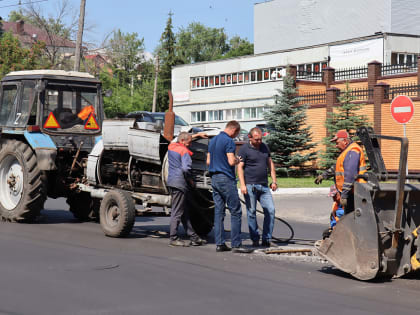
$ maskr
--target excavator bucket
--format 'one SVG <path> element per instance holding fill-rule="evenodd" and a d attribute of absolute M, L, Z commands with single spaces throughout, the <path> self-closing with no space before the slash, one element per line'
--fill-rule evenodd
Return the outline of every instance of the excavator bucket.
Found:
<path fill-rule="evenodd" d="M 329 237 L 323 240 L 317 248 L 319 255 L 329 261 L 339 269 L 350 274 L 359 280 L 369 280 L 379 276 L 399 277 L 420 269 L 420 191 L 420 174 L 407 174 L 408 139 L 374 134 L 372 130 L 367 128 L 358 129 L 358 135 L 366 150 L 371 168 L 369 172 L 361 176 L 367 183 L 354 183 L 354 211 L 345 214 L 339 221 Z M 385 166 L 379 146 L 380 139 L 383 139 L 400 142 L 400 158 L 398 174 L 389 174 Z"/>
<path fill-rule="evenodd" d="M 319 255 L 328 260 L 341 270 L 350 274 L 356 278 L 362 280 L 367 280 L 375 278 L 379 269 L 379 254 L 378 229 L 368 184 L 357 184 L 355 195 L 355 211 L 341 218 L 332 232 L 329 238 L 324 239 L 318 249 Z"/>

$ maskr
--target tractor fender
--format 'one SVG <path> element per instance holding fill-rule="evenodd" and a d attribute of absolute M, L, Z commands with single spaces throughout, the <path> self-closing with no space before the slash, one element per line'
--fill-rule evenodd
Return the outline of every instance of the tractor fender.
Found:
<path fill-rule="evenodd" d="M 55 162 L 56 157 L 57 153 L 57 149 L 54 143 L 51 138 L 47 135 L 42 133 L 25 131 L 24 136 L 26 140 L 31 147 L 35 152 L 36 155 L 38 168 L 41 170 L 47 171 L 56 170 L 57 168 Z"/>

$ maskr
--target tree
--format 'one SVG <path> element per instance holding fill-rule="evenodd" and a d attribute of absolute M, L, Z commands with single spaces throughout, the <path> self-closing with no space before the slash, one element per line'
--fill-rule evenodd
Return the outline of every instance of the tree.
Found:
<path fill-rule="evenodd" d="M 159 57 L 159 72 L 157 106 L 160 111 L 164 111 L 167 109 L 168 101 L 168 96 L 167 91 L 171 89 L 171 72 L 173 67 L 180 64 L 183 64 L 183 61 L 177 56 L 176 51 L 176 37 L 173 31 L 172 19 L 173 13 L 169 11 L 168 17 L 165 28 L 161 36 L 159 45 L 156 50 L 156 53 Z"/>
<path fill-rule="evenodd" d="M 3 30 L 2 18 L 0 16 L 0 39 L 1 37 L 2 36 L 4 31 Z"/>
<path fill-rule="evenodd" d="M 144 51 L 144 39 L 139 39 L 137 33 L 124 33 L 119 29 L 113 32 L 113 36 L 110 40 L 106 50 L 107 54 L 110 59 L 114 74 L 119 78 L 120 82 L 133 85 L 137 79 L 137 75 L 139 74 L 139 66 L 143 63 L 144 59 L 143 55 Z"/>
<path fill-rule="evenodd" d="M 57 10 L 54 16 L 45 17 L 40 7 L 31 2 L 27 3 L 25 8 L 19 11 L 12 11 L 9 16 L 10 21 L 22 20 L 39 28 L 46 34 L 47 40 L 46 44 L 44 47 L 44 54 L 48 59 L 50 68 L 66 67 L 66 65 L 70 56 L 64 54 L 62 47 L 67 45 L 69 40 L 73 38 L 76 31 L 77 21 L 77 13 L 71 6 L 69 0 L 60 0 Z"/>
<path fill-rule="evenodd" d="M 233 36 L 229 41 L 229 51 L 222 57 L 225 58 L 230 58 L 242 56 L 247 55 L 252 55 L 254 52 L 254 45 L 247 40 L 248 39 L 243 39 L 238 36 Z"/>
<path fill-rule="evenodd" d="M 185 64 L 219 59 L 229 50 L 229 46 L 227 43 L 227 37 L 224 28 L 215 28 L 207 27 L 202 24 L 197 22 L 193 22 L 188 25 L 187 28 L 181 28 L 176 36 L 177 45 L 176 46 L 178 56 Z"/>
<path fill-rule="evenodd" d="M 30 49 L 22 48 L 18 39 L 14 37 L 11 33 L 7 32 L 0 37 L 0 78 L 6 74 L 11 71 L 26 70 L 41 68 L 42 62 L 42 51 L 44 47 L 44 44 L 39 42 L 34 43 Z"/>
<path fill-rule="evenodd" d="M 114 90 L 112 96 L 104 99 L 104 106 L 107 117 L 112 117 L 121 113 L 125 114 L 132 111 L 143 110 L 151 110 L 151 106 L 153 97 L 153 78 L 154 68 L 152 60 L 145 60 L 144 55 L 144 40 L 139 38 L 137 33 L 124 33 L 119 30 L 113 31 L 113 36 L 107 44 L 107 54 L 110 59 L 110 68 L 102 71 L 100 75 L 104 90 L 110 89 Z"/>
<path fill-rule="evenodd" d="M 327 168 L 334 164 L 340 152 L 330 140 L 333 135 L 339 130 L 343 129 L 347 130 L 354 141 L 358 140 L 355 134 L 358 128 L 362 126 L 368 126 L 369 124 L 367 116 L 360 113 L 365 104 L 357 103 L 354 102 L 355 98 L 352 94 L 352 92 L 347 81 L 345 89 L 338 98 L 340 105 L 327 115 L 325 125 L 328 136 L 323 139 L 323 143 L 326 149 L 322 152 L 321 157 L 320 166 L 323 168 Z"/>
<path fill-rule="evenodd" d="M 311 142 L 311 137 L 310 126 L 306 126 L 306 113 L 307 105 L 299 105 L 299 97 L 297 97 L 297 91 L 294 85 L 294 79 L 289 75 L 285 75 L 283 82 L 283 90 L 278 90 L 278 94 L 274 96 L 275 98 L 275 103 L 269 111 L 265 112 L 264 116 L 267 122 L 268 127 L 271 129 L 270 134 L 266 137 L 266 141 L 272 153 L 271 157 L 273 161 L 279 168 L 276 169 L 277 173 L 296 173 L 302 169 L 308 161 L 316 159 L 316 153 L 312 150 L 316 144 Z"/>

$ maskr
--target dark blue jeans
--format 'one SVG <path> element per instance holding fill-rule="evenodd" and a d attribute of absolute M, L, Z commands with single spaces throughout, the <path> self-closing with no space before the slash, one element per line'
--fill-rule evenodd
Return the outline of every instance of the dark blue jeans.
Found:
<path fill-rule="evenodd" d="M 230 178 L 223 174 L 215 174 L 211 177 L 213 192 L 213 199 L 215 203 L 214 228 L 216 245 L 221 245 L 225 243 L 224 228 L 225 206 L 229 209 L 231 216 L 231 247 L 241 247 L 241 222 L 242 212 L 237 189 L 236 180 Z"/>
<path fill-rule="evenodd" d="M 271 192 L 269 187 L 264 185 L 256 184 L 246 184 L 247 190 L 248 193 L 244 195 L 247 209 L 247 214 L 250 237 L 252 241 L 259 241 L 259 232 L 256 217 L 256 211 L 257 202 L 258 200 L 264 212 L 264 218 L 262 238 L 263 241 L 271 241 L 274 225 L 275 213 L 275 209 L 273 200 Z"/>

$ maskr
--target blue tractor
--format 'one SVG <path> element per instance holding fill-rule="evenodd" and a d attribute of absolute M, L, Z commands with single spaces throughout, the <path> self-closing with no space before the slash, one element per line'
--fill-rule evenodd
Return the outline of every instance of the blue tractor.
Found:
<path fill-rule="evenodd" d="M 101 83 L 91 75 L 79 72 L 69 72 L 57 70 L 12 71 L 2 79 L 0 85 L 0 126 L 1 130 L 0 143 L 0 216 L 2 220 L 14 222 L 31 222 L 39 215 L 47 197 L 66 197 L 71 211 L 77 219 L 84 220 L 96 215 L 100 204 L 91 197 L 89 193 L 79 191 L 76 186 L 83 181 L 88 155 L 96 143 L 100 140 L 103 115 Z"/>

